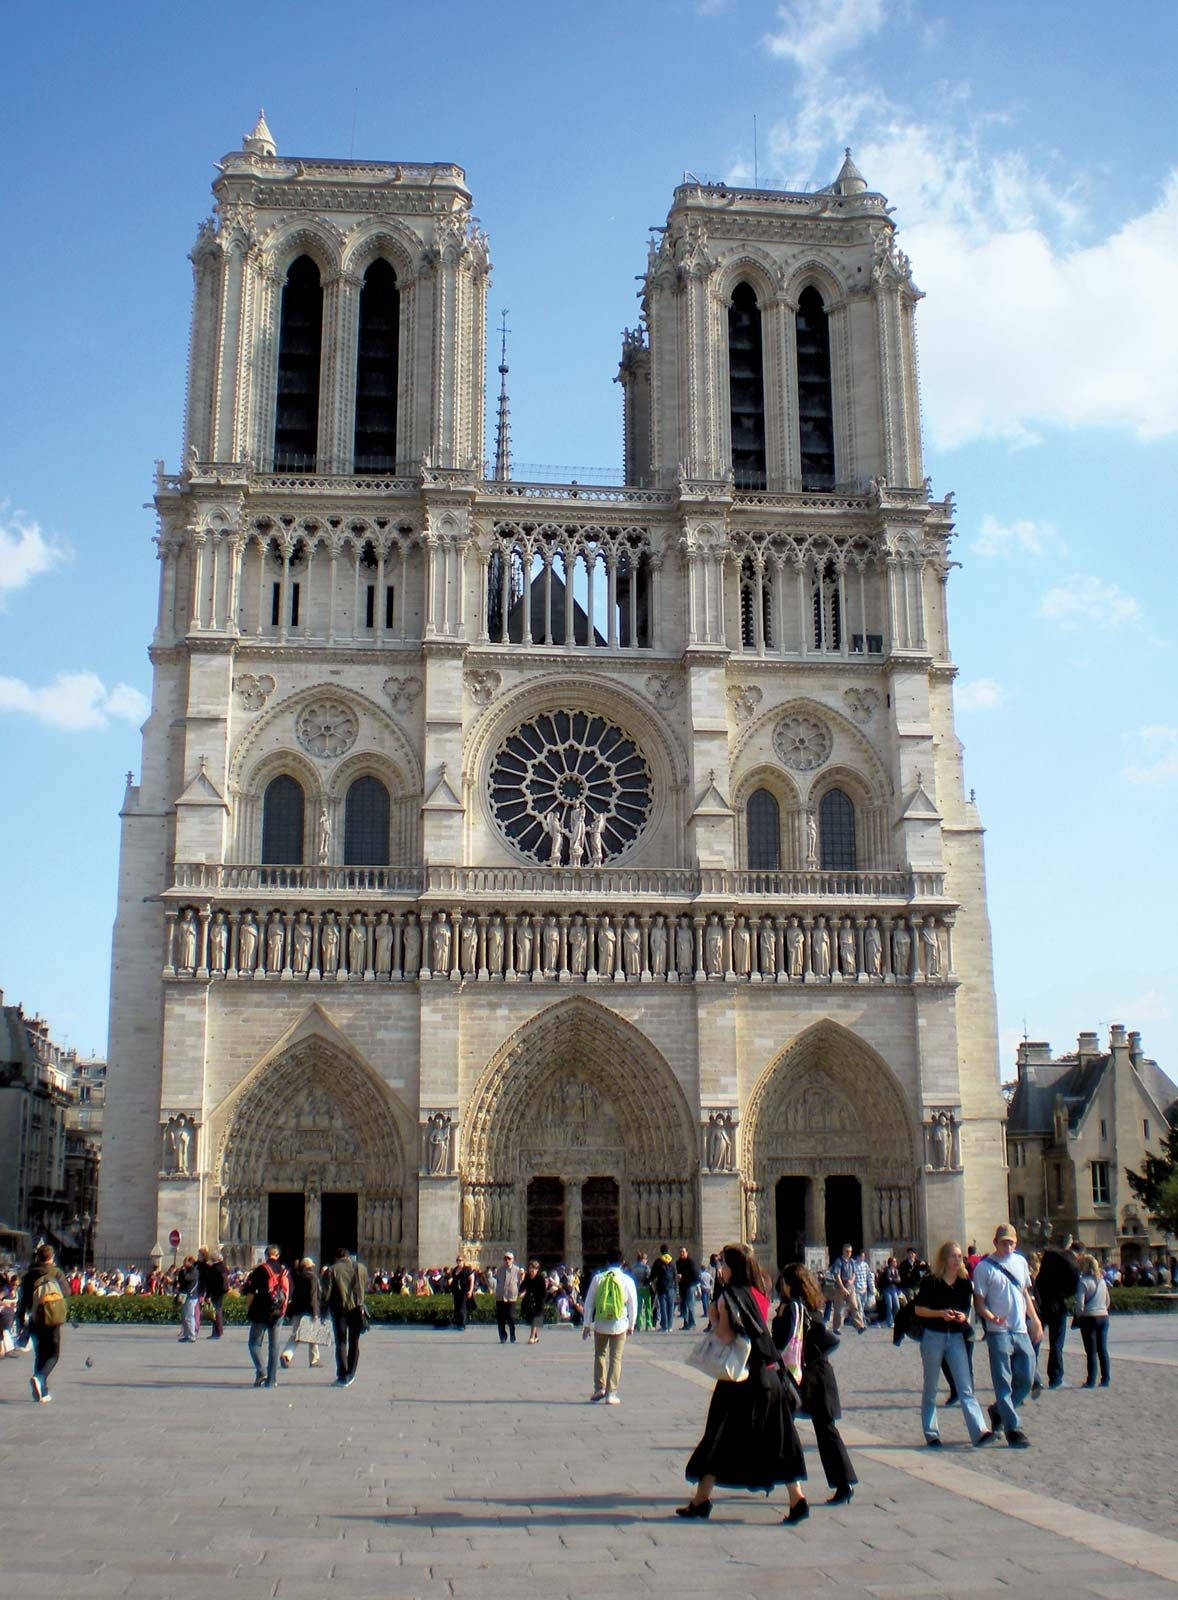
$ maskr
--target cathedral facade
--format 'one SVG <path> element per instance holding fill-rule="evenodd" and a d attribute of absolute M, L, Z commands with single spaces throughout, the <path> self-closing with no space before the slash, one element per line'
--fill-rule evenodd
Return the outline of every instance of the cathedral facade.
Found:
<path fill-rule="evenodd" d="M 514 481 L 503 427 L 495 465 L 483 465 L 488 250 L 459 167 L 281 157 L 262 119 L 214 182 L 215 214 L 197 236 L 183 471 L 157 470 L 159 602 L 141 777 L 124 796 L 99 1252 L 142 1255 L 172 1232 L 243 1263 L 267 1240 L 320 1259 L 343 1242 L 377 1266 L 526 1253 L 570 1264 L 681 1241 L 705 1251 L 742 1236 L 773 1262 L 850 1242 L 884 1250 L 988 1232 L 1005 1213 L 1006 1181 L 981 822 L 963 783 L 946 615 L 953 505 L 932 500 L 922 469 L 912 278 L 884 202 L 848 160 L 833 185 L 810 195 L 683 184 L 648 254 L 639 327 L 622 338 L 625 468 L 616 487 Z"/>

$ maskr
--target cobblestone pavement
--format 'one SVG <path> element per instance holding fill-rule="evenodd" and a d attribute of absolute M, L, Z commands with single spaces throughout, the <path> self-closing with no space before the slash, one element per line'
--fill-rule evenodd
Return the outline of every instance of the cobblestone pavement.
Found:
<path fill-rule="evenodd" d="M 359 1381 L 347 1391 L 331 1387 L 331 1369 L 292 1368 L 275 1391 L 254 1391 L 243 1329 L 195 1347 L 178 1346 L 172 1329 L 67 1329 L 51 1407 L 29 1402 L 27 1356 L 0 1362 L 0 1416 L 6 1456 L 0 1507 L 5 1590 L 92 1600 L 126 1594 L 141 1600 L 299 1600 L 338 1580 L 351 1600 L 418 1596 L 605 1597 L 830 1595 L 895 1597 L 988 1595 L 1138 1597 L 1178 1594 L 1172 1457 L 1159 1467 L 1174 1436 L 1178 1319 L 1154 1319 L 1114 1356 L 1114 1388 L 1047 1394 L 1028 1419 L 1033 1450 L 919 1449 L 916 1348 L 893 1350 L 884 1333 L 852 1334 L 837 1357 L 860 1483 L 852 1506 L 829 1510 L 807 1423 L 812 1518 L 796 1530 L 780 1526 L 784 1499 L 718 1493 L 711 1522 L 682 1524 L 671 1511 L 684 1498 L 683 1463 L 701 1428 L 710 1386 L 682 1363 L 687 1335 L 646 1335 L 629 1343 L 619 1408 L 587 1405 L 590 1355 L 571 1329 L 548 1330 L 538 1348 L 500 1348 L 492 1328 L 463 1334 L 375 1329 L 364 1341 Z M 965 1437 L 962 1420 L 943 1417 L 945 1438 Z"/>

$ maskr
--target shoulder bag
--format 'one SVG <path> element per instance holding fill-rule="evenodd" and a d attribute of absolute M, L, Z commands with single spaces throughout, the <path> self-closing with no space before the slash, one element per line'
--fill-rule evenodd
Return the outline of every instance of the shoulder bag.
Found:
<path fill-rule="evenodd" d="M 686 1363 L 717 1381 L 743 1382 L 747 1380 L 749 1360 L 752 1349 L 752 1340 L 742 1332 L 737 1332 L 732 1342 L 725 1343 L 713 1328 L 709 1328 L 692 1347 L 686 1358 Z"/>

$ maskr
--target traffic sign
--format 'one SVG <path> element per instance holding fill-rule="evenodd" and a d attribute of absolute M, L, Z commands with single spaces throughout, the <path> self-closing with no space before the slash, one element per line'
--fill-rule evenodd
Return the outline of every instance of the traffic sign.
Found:
<path fill-rule="evenodd" d="M 169 1235 L 169 1245 L 174 1250 L 178 1248 L 181 1242 L 181 1232 L 177 1229 L 172 1229 Z"/>

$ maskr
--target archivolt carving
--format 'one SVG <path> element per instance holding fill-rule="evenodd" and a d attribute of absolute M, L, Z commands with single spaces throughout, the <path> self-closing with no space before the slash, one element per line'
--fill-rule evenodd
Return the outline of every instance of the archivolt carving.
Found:
<path fill-rule="evenodd" d="M 537 1111 L 563 1105 L 568 1083 L 570 1129 L 578 1123 L 598 1138 L 623 1144 L 631 1177 L 660 1181 L 692 1179 L 697 1168 L 696 1135 L 684 1095 L 664 1058 L 643 1034 L 602 1006 L 579 999 L 558 1003 L 531 1019 L 506 1042 L 483 1074 L 470 1100 L 462 1172 L 466 1182 L 511 1182 L 520 1175 L 521 1149 L 535 1146 L 538 1134 Z"/>
<path fill-rule="evenodd" d="M 741 731 L 734 744 L 729 766 L 736 783 L 743 783 L 742 758 L 756 740 L 763 740 L 767 754 L 772 747 L 771 728 L 786 717 L 799 715 L 820 720 L 849 742 L 857 759 L 854 770 L 858 772 L 861 782 L 877 803 L 885 801 L 892 793 L 891 781 L 876 752 L 849 716 L 817 701 L 799 697 L 768 709 Z M 828 753 L 838 759 L 837 748 Z M 756 760 L 762 765 L 765 756 L 759 755 Z"/>
<path fill-rule="evenodd" d="M 385 751 L 405 776 L 408 787 L 415 792 L 421 792 L 422 778 L 420 764 L 413 749 L 385 709 L 364 695 L 350 689 L 342 691 L 337 683 L 320 683 L 295 692 L 274 703 L 250 725 L 233 753 L 228 774 L 229 789 L 238 794 L 251 785 L 246 781 L 256 753 L 278 721 L 292 715 L 297 717 L 304 705 L 327 695 L 344 699 L 355 712 L 363 711 L 379 731 L 379 742 L 387 744 Z"/>

